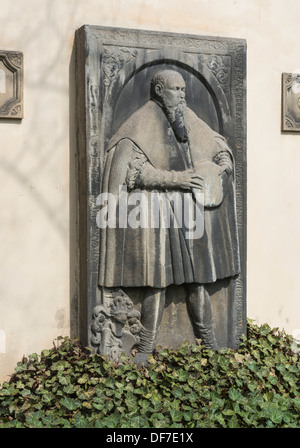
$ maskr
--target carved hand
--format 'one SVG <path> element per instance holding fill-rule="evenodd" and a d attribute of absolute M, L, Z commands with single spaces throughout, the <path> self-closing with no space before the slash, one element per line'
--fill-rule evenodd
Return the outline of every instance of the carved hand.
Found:
<path fill-rule="evenodd" d="M 222 166 L 229 175 L 232 172 L 233 166 L 231 157 L 229 153 L 225 151 L 221 151 L 221 152 L 217 154 L 214 158 L 214 162 L 220 166 Z"/>
<path fill-rule="evenodd" d="M 181 188 L 185 189 L 189 189 L 196 188 L 202 190 L 202 189 L 204 185 L 204 181 L 203 177 L 198 174 L 192 169 L 190 169 L 180 172 L 181 178 Z"/>

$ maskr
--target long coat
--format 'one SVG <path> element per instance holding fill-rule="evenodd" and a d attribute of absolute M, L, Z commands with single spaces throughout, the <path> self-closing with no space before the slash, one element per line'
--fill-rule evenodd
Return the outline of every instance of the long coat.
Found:
<path fill-rule="evenodd" d="M 99 285 L 107 287 L 142 287 L 149 286 L 158 288 L 189 283 L 211 283 L 217 280 L 236 275 L 240 272 L 238 236 L 236 217 L 234 174 L 226 176 L 226 190 L 219 206 L 205 207 L 204 216 L 204 233 L 200 239 L 187 239 L 183 228 L 172 226 L 165 228 L 160 227 L 134 228 L 120 228 L 117 220 L 115 228 L 100 228 L 100 250 Z M 141 150 L 155 169 L 182 171 L 187 168 L 183 152 L 163 111 L 155 102 L 150 100 L 124 123 L 112 138 L 107 148 L 102 187 L 102 192 L 108 192 L 118 197 L 120 186 L 125 185 L 128 166 L 133 154 L 133 144 Z M 212 162 L 214 157 L 220 150 L 220 144 L 225 147 L 224 139 L 188 109 L 189 147 L 193 166 L 206 161 Z M 143 191 L 148 197 L 153 191 Z M 133 190 L 129 195 L 141 190 Z"/>

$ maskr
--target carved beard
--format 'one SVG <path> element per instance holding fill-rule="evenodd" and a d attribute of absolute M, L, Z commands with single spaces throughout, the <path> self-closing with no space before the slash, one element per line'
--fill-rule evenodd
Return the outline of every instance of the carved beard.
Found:
<path fill-rule="evenodd" d="M 186 122 L 186 103 L 187 102 L 183 101 L 175 106 L 171 106 L 164 103 L 163 108 L 170 123 L 176 137 L 180 142 L 186 142 L 188 139 L 188 128 Z"/>

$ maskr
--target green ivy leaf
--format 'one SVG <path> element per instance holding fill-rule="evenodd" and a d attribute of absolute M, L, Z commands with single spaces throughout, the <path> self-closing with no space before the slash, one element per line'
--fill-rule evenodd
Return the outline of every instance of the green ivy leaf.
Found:
<path fill-rule="evenodd" d="M 283 418 L 283 414 L 281 410 L 277 409 L 273 409 L 270 413 L 270 415 L 269 416 L 273 423 L 278 424 L 280 424 L 281 423 Z"/>
<path fill-rule="evenodd" d="M 276 385 L 277 383 L 277 377 L 273 375 L 269 375 L 267 378 L 267 381 L 271 383 L 272 385 Z"/>
<path fill-rule="evenodd" d="M 234 401 L 238 401 L 241 397 L 241 395 L 239 391 L 234 388 L 231 388 L 228 393 L 229 398 Z"/>
<path fill-rule="evenodd" d="M 115 389 L 116 386 L 114 378 L 110 377 L 108 377 L 105 381 L 105 387 L 108 388 Z M 85 383 L 88 379 L 88 376 L 86 381 L 84 381 Z"/>
<path fill-rule="evenodd" d="M 84 374 L 79 378 L 77 382 L 79 383 L 77 384 L 84 384 L 88 382 L 90 378 L 89 374 L 86 373 Z"/>
<path fill-rule="evenodd" d="M 153 414 L 151 419 L 154 428 L 165 428 L 167 427 L 169 422 L 168 420 L 163 414 L 159 413 L 154 413 L 156 414 Z"/>
<path fill-rule="evenodd" d="M 42 402 L 46 404 L 52 403 L 50 402 L 55 399 L 55 395 L 50 391 L 45 391 L 42 395 Z"/>
<path fill-rule="evenodd" d="M 179 369 L 177 373 L 178 379 L 181 382 L 186 382 L 190 376 L 189 372 L 185 371 L 187 370 Z"/>
<path fill-rule="evenodd" d="M 148 426 L 147 421 L 144 417 L 140 416 L 135 416 L 131 418 L 131 423 L 130 427 L 135 428 L 141 428 L 146 427 Z"/>
<path fill-rule="evenodd" d="M 92 409 L 92 404 L 90 402 L 86 401 L 85 400 L 82 404 L 83 407 L 87 409 Z"/>
<path fill-rule="evenodd" d="M 54 363 L 53 364 L 50 369 L 53 371 L 64 371 L 69 365 L 70 364 L 66 361 L 60 360 Z"/>
<path fill-rule="evenodd" d="M 67 397 L 65 397 L 58 402 L 67 409 L 71 411 L 77 410 L 81 406 L 81 402 L 75 399 Z"/>
<path fill-rule="evenodd" d="M 30 395 L 31 393 L 31 391 L 25 388 L 21 391 L 21 393 L 22 397 L 26 397 Z"/>
<path fill-rule="evenodd" d="M 300 397 L 298 398 L 292 398 L 291 401 L 296 409 L 300 412 Z"/>
<path fill-rule="evenodd" d="M 172 421 L 176 422 L 180 422 L 181 421 L 183 417 L 183 413 L 180 411 L 176 409 L 171 409 L 170 414 Z"/>
<path fill-rule="evenodd" d="M 104 401 L 100 399 L 97 397 L 95 398 L 94 398 L 92 402 L 92 406 L 96 409 L 100 411 L 105 407 L 105 405 Z"/>

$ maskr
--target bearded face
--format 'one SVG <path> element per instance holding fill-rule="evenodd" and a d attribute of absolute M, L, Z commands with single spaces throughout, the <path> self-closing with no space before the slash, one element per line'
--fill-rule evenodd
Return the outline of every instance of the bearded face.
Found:
<path fill-rule="evenodd" d="M 156 91 L 164 111 L 171 125 L 177 139 L 181 142 L 187 141 L 188 137 L 188 131 L 186 121 L 186 112 L 185 89 L 185 83 L 182 77 L 179 73 L 167 71 L 163 83 L 157 85 L 157 89 Z"/>

